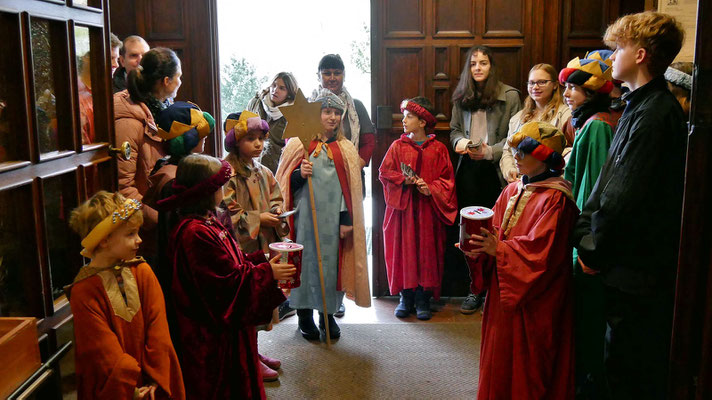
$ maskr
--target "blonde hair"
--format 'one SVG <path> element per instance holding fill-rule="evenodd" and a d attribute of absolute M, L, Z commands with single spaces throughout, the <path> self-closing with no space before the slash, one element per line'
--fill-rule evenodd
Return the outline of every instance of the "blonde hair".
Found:
<path fill-rule="evenodd" d="M 555 117 L 559 108 L 563 103 L 563 99 L 561 87 L 558 81 L 558 74 L 555 68 L 549 64 L 542 63 L 534 65 L 530 70 L 529 73 L 530 76 L 534 71 L 541 70 L 547 73 L 555 86 L 552 96 L 549 100 L 545 108 L 543 113 L 539 118 L 540 121 L 552 121 Z M 536 109 L 536 102 L 527 94 L 520 119 L 520 125 L 533 120 Z"/>
<path fill-rule="evenodd" d="M 118 192 L 114 193 L 103 191 L 99 191 L 86 201 L 71 212 L 69 223 L 70 228 L 82 238 L 85 238 L 91 231 L 95 227 L 103 220 L 116 210 L 123 208 L 126 198 Z M 141 209 L 132 214 L 126 222 L 135 226 L 141 226 L 143 222 L 143 217 Z"/>
<path fill-rule="evenodd" d="M 648 69 L 651 75 L 655 76 L 662 75 L 681 49 L 684 38 L 684 32 L 680 23 L 672 16 L 666 14 L 649 11 L 621 17 L 608 27 L 604 35 L 604 40 L 609 47 L 616 48 L 616 42 L 630 43 L 646 49 L 649 58 Z"/>

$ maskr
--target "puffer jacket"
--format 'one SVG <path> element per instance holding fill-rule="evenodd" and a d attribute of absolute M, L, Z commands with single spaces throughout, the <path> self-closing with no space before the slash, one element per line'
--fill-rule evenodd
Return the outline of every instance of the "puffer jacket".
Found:
<path fill-rule="evenodd" d="M 157 161 L 167 155 L 161 138 L 157 134 L 157 128 L 152 115 L 147 106 L 142 103 L 135 103 L 130 99 L 129 92 L 125 90 L 114 94 L 114 108 L 116 139 L 117 146 L 127 141 L 131 148 L 131 160 L 118 159 L 118 182 L 119 192 L 128 198 L 135 199 L 143 201 L 143 197 L 149 189 L 149 176 Z M 144 217 L 144 229 L 152 229 L 157 223 L 158 215 L 156 210 L 144 204 L 142 209 Z"/>

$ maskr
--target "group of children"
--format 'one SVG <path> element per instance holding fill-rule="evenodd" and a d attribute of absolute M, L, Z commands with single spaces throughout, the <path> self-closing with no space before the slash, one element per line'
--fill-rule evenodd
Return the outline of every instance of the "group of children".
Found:
<path fill-rule="evenodd" d="M 79 398 L 265 398 L 263 377 L 276 377 L 280 361 L 258 354 L 257 328 L 270 329 L 274 311 L 286 298 L 276 281 L 293 278 L 295 266 L 267 256 L 269 244 L 288 238 L 304 246 L 300 287 L 291 289 L 290 304 L 298 311 L 300 332 L 308 341 L 321 339 L 327 319 L 332 340 L 341 335 L 333 314 L 342 304 L 344 294 L 361 306 L 370 306 L 362 197 L 361 157 L 353 143 L 344 137 L 341 120 L 347 106 L 341 98 L 323 88 L 316 94 L 322 126 L 306 149 L 300 140 L 287 140 L 275 175 L 258 161 L 270 128 L 267 122 L 249 110 L 229 115 L 224 125 L 226 160 L 200 154 L 206 137 L 214 130 L 214 120 L 192 103 L 177 102 L 156 113 L 158 133 L 171 155 L 155 164 L 146 201 L 159 212 L 157 233 L 159 256 L 151 267 L 138 254 L 143 217 L 140 202 L 102 191 L 73 211 L 69 225 L 82 237 L 83 255 L 89 259 L 68 290 L 75 323 L 77 381 Z M 606 391 L 603 350 L 605 274 L 595 274 L 602 256 L 574 231 L 578 216 L 601 185 L 596 183 L 602 170 L 611 181 L 622 160 L 608 156 L 614 137 L 617 122 L 609 110 L 616 76 L 637 92 L 635 67 L 658 80 L 664 69 L 650 67 L 651 49 L 639 59 L 621 54 L 643 46 L 620 26 L 609 33 L 618 46 L 615 53 L 603 49 L 573 60 L 557 75 L 553 67 L 541 63 L 530 70 L 528 102 L 522 111 L 509 106 L 508 136 L 499 143 L 489 139 L 485 108 L 477 108 L 483 98 L 492 59 L 486 48 L 472 48 L 465 67 L 473 85 L 456 103 L 468 123 L 453 144 L 465 157 L 457 163 L 464 172 L 510 181 L 494 203 L 492 228 L 472 237 L 475 250 L 466 253 L 475 292 L 489 291 L 483 322 L 479 398 L 573 398 L 575 390 Z M 385 197 L 384 250 L 390 291 L 401 296 L 394 314 L 401 319 L 413 313 L 421 320 L 431 319 L 430 298 L 439 298 L 444 266 L 446 228 L 458 219 L 458 194 L 481 196 L 483 188 L 460 191 L 447 147 L 427 132 L 437 124 L 432 104 L 424 97 L 403 100 L 403 135 L 391 144 L 378 171 Z M 570 110 L 575 137 L 568 142 L 563 130 L 567 114 L 558 85 L 566 87 L 562 97 Z M 685 76 L 671 72 L 676 85 L 685 87 Z M 507 88 L 495 87 L 492 93 L 502 92 L 502 102 L 509 101 Z M 622 118 L 629 127 L 636 117 L 625 111 Z M 576 237 L 580 253 L 572 252 L 570 237 Z M 317 256 L 323 265 L 324 297 Z M 505 166 L 502 151 L 512 154 Z M 319 311 L 318 327 L 312 311 Z M 313 222 L 312 206 L 319 210 Z M 288 218 L 281 214 L 296 209 Z"/>

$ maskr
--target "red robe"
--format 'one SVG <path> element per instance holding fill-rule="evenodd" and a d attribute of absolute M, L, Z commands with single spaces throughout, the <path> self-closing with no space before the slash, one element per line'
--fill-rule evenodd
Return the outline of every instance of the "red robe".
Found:
<path fill-rule="evenodd" d="M 384 253 L 389 282 L 390 293 L 395 295 L 404 289 L 413 289 L 420 285 L 427 290 L 433 291 L 434 297 L 439 298 L 444 265 L 445 226 L 454 224 L 458 211 L 455 188 L 454 173 L 447 148 L 431 134 L 421 147 L 405 134 L 390 146 L 379 169 L 379 178 L 383 185 L 386 207 L 383 224 L 384 238 Z M 401 170 L 401 162 L 409 165 L 428 185 L 431 195 L 427 196 L 420 193 L 414 185 L 404 185 L 404 176 Z"/>
<path fill-rule="evenodd" d="M 136 388 L 154 382 L 158 384 L 156 399 L 185 399 L 181 369 L 169 335 L 163 296 L 159 283 L 148 264 L 141 263 L 128 266 L 134 277 L 141 305 L 129 321 L 116 315 L 100 275 L 96 274 L 83 279 L 79 278 L 71 287 L 70 305 L 73 312 L 76 357 L 77 399 L 132 399 Z M 117 291 L 119 300 L 122 294 Z"/>
<path fill-rule="evenodd" d="M 168 252 L 173 270 L 171 295 L 178 323 L 180 342 L 177 346 L 185 381 L 187 398 L 209 399 L 266 398 L 259 368 L 255 325 L 268 323 L 271 319 L 273 309 L 283 302 L 285 298 L 274 279 L 270 265 L 261 251 L 246 255 L 240 249 L 228 230 L 213 217 L 186 216 L 172 231 Z"/>
<path fill-rule="evenodd" d="M 573 303 L 572 280 L 572 248 L 569 242 L 569 236 L 579 212 L 571 196 L 570 183 L 558 177 L 523 186 L 520 181 L 509 184 L 500 196 L 494 208 L 493 226 L 499 230 L 499 241 L 496 251 L 496 259 L 486 255 L 479 258 L 485 263 L 483 271 L 473 270 L 472 274 L 484 272 L 484 283 L 488 291 L 483 317 L 478 400 L 495 399 L 574 399 Z"/>

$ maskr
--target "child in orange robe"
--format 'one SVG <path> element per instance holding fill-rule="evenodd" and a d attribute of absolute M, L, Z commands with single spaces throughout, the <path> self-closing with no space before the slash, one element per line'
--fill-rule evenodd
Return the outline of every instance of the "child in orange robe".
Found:
<path fill-rule="evenodd" d="M 81 253 L 92 261 L 82 268 L 68 290 L 74 319 L 77 385 L 78 399 L 185 399 L 185 395 L 181 370 L 169 333 L 166 317 L 164 298 L 158 281 L 149 265 L 136 256 L 141 241 L 138 231 L 143 221 L 140 201 L 128 200 L 120 194 L 101 191 L 71 213 L 70 227 L 83 237 Z"/>

